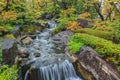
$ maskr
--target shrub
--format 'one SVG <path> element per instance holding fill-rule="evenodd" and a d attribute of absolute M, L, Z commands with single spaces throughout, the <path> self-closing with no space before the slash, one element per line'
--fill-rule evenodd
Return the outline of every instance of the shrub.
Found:
<path fill-rule="evenodd" d="M 1 66 L 2 56 L 2 45 L 0 41 L 0 64 Z M 1 40 L 1 39 L 0 38 L 0 40 Z"/>
<path fill-rule="evenodd" d="M 78 43 L 71 41 L 68 43 L 68 46 L 70 50 L 71 53 L 75 53 L 79 51 L 80 49 L 84 44 L 79 42 Z"/>
<path fill-rule="evenodd" d="M 114 31 L 114 28 L 108 24 L 112 23 L 108 21 L 95 21 L 95 25 L 94 23 L 93 28 L 94 30 L 105 31 Z"/>
<path fill-rule="evenodd" d="M 90 18 L 91 14 L 87 12 L 83 13 L 82 13 L 79 18 L 81 19 L 85 19 L 90 20 Z"/>
<path fill-rule="evenodd" d="M 61 10 L 61 16 L 68 17 L 72 15 L 74 15 L 72 14 L 76 11 L 75 10 L 74 8 L 69 8 L 65 10 Z"/>
<path fill-rule="evenodd" d="M 5 27 L 1 26 L 0 27 L 0 32 L 8 32 L 8 31 Z"/>
<path fill-rule="evenodd" d="M 109 26 L 113 27 L 114 29 L 114 39 L 113 39 L 115 43 L 120 43 L 120 19 L 116 20 L 115 20 L 111 22 L 109 22 Z"/>
<path fill-rule="evenodd" d="M 11 23 L 15 21 L 17 17 L 17 13 L 14 11 L 10 11 L 6 12 L 2 12 L 0 15 L 0 19 L 1 21 L 6 23 L 10 22 Z M 2 22 L 2 24 L 3 24 L 3 23 Z"/>
<path fill-rule="evenodd" d="M 18 70 L 18 68 L 17 70 L 14 66 L 9 68 L 8 67 L 7 65 L 4 65 L 0 67 L 0 80 L 16 80 L 18 76 L 17 74 Z"/>
<path fill-rule="evenodd" d="M 67 22 L 66 23 L 65 29 L 66 28 L 68 30 L 70 30 L 74 32 L 76 30 L 80 28 L 80 27 L 77 21 L 69 21 Z"/>
<path fill-rule="evenodd" d="M 118 22 L 120 22 L 119 18 L 118 20 L 108 21 L 110 20 L 104 21 L 100 21 L 96 20 L 94 26 L 93 24 L 93 28 L 92 29 L 101 31 L 105 31 L 113 33 L 112 37 L 113 36 L 112 42 L 113 41 L 115 43 L 120 43 L 120 23 Z"/>
<path fill-rule="evenodd" d="M 88 28 L 82 28 L 78 29 L 74 32 L 79 33 L 80 32 L 81 33 L 85 33 L 90 35 L 94 35 L 94 36 L 102 38 L 113 41 L 113 32 L 103 31 L 95 30 Z"/>
<path fill-rule="evenodd" d="M 8 32 L 10 30 L 14 30 L 16 28 L 12 26 L 13 25 L 7 24 L 3 26 L 0 26 L 0 32 Z"/>
<path fill-rule="evenodd" d="M 120 46 L 116 44 L 115 44 L 110 41 L 97 37 L 91 35 L 85 34 L 76 33 L 71 39 L 70 42 L 73 41 L 71 42 L 78 43 L 83 43 L 85 45 L 92 47 L 94 49 L 100 54 L 104 57 L 106 57 L 104 58 L 108 61 L 111 61 L 115 63 L 113 64 L 116 64 L 119 68 L 120 62 Z M 74 48 L 73 46 L 72 50 Z"/>
<path fill-rule="evenodd" d="M 5 35 L 7 37 L 5 38 L 11 39 L 15 39 L 15 38 L 13 34 L 9 34 Z"/>
<path fill-rule="evenodd" d="M 67 22 L 69 21 L 73 21 L 77 20 L 77 16 L 73 15 L 74 16 L 66 17 L 62 17 L 58 19 L 59 24 L 53 32 L 53 34 L 56 34 L 61 31 L 67 29 L 65 27 Z"/>

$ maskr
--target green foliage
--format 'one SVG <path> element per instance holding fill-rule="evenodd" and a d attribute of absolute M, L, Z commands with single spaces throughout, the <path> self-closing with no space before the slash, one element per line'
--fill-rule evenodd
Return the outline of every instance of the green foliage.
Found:
<path fill-rule="evenodd" d="M 116 20 L 115 20 L 111 22 L 110 21 L 108 25 L 114 28 L 114 39 L 113 39 L 115 43 L 120 43 L 120 19 Z"/>
<path fill-rule="evenodd" d="M 0 64 L 1 66 L 2 56 L 2 44 L 0 41 Z M 0 40 L 1 41 L 1 38 Z"/>
<path fill-rule="evenodd" d="M 110 41 L 97 37 L 91 35 L 85 34 L 76 33 L 71 39 L 72 42 L 79 43 L 83 43 L 85 45 L 92 47 L 94 49 L 103 56 L 107 58 L 106 59 L 107 61 L 111 61 L 115 63 L 113 64 L 116 64 L 118 67 L 120 64 L 119 65 L 120 61 L 120 46 L 116 44 L 115 44 Z"/>
<path fill-rule="evenodd" d="M 118 71 L 120 71 L 120 66 L 117 67 Z"/>
<path fill-rule="evenodd" d="M 9 31 L 3 26 L 0 26 L 0 32 L 7 32 Z M 2 34 L 3 33 L 1 33 L 1 34 Z"/>
<path fill-rule="evenodd" d="M 84 4 L 84 0 L 77 0 L 74 6 L 73 6 L 76 10 L 76 12 L 80 14 L 84 12 L 85 8 Z"/>
<path fill-rule="evenodd" d="M 13 34 L 8 34 L 7 33 L 6 38 L 11 39 L 15 39 L 15 38 Z"/>
<path fill-rule="evenodd" d="M 53 34 L 56 34 L 61 31 L 67 29 L 65 27 L 67 22 L 70 21 L 76 21 L 77 20 L 77 16 L 73 15 L 74 16 L 66 17 L 62 17 L 58 19 L 59 24 L 53 32 Z"/>
<path fill-rule="evenodd" d="M 53 4 L 49 4 L 49 7 L 47 7 L 44 13 L 50 14 L 53 15 L 57 15 L 55 14 L 59 15 L 60 13 L 61 8 L 57 5 L 55 7 Z"/>
<path fill-rule="evenodd" d="M 74 32 L 79 33 L 85 33 L 90 35 L 94 35 L 94 36 L 102 38 L 113 41 L 113 32 L 104 31 L 89 29 L 91 28 L 81 28 L 77 30 Z"/>
<path fill-rule="evenodd" d="M 0 26 L 0 32 L 1 34 L 0 35 L 3 35 L 2 32 L 6 33 L 10 31 L 15 30 L 15 27 L 11 26 L 13 25 L 7 24 L 6 25 Z"/>
<path fill-rule="evenodd" d="M 93 25 L 93 27 L 91 31 L 96 32 L 96 29 L 98 31 L 98 34 L 100 32 L 100 34 L 98 35 L 98 38 L 100 34 L 102 34 L 102 35 L 106 35 L 105 37 L 104 36 L 103 37 L 101 36 L 101 38 L 103 38 L 108 40 L 112 40 L 114 43 L 120 43 L 120 23 L 119 24 L 120 20 L 118 19 L 118 20 L 113 20 L 113 21 L 107 20 L 107 21 L 98 21 L 98 20 L 95 20 L 95 24 Z M 90 30 L 88 30 L 88 32 L 87 31 L 83 31 L 86 32 L 88 34 L 88 33 L 96 36 L 96 34 L 92 34 L 92 32 L 91 33 L 89 33 Z M 104 34 L 101 33 L 102 31 Z M 106 35 L 107 32 L 107 35 Z M 107 36 L 108 35 L 108 37 Z M 111 35 L 111 37 L 110 36 Z M 105 32 L 105 33 L 104 32 Z M 109 33 L 109 34 L 108 33 Z"/>
<path fill-rule="evenodd" d="M 4 65 L 0 67 L 0 80 L 16 80 L 18 76 L 17 71 L 18 73 L 18 69 L 14 69 L 16 68 L 14 66 L 9 68 L 7 65 Z"/>
<path fill-rule="evenodd" d="M 23 32 L 26 33 L 32 34 L 36 31 L 40 31 L 42 29 L 40 27 L 32 25 L 28 26 L 30 27 L 25 27 L 23 28 Z"/>
<path fill-rule="evenodd" d="M 8 31 L 15 30 L 15 27 L 10 24 L 6 24 L 5 26 L 4 24 L 4 28 L 8 30 Z"/>
<path fill-rule="evenodd" d="M 68 46 L 70 50 L 71 53 L 77 53 L 84 44 L 79 42 L 80 43 L 78 43 L 71 41 L 68 43 Z"/>

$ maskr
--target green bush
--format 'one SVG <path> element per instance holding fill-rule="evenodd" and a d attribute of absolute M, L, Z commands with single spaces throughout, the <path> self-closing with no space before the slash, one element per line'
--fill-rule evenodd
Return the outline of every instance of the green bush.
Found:
<path fill-rule="evenodd" d="M 79 42 L 78 43 L 71 41 L 68 43 L 68 46 L 70 50 L 71 53 L 75 53 L 79 51 L 80 49 L 84 44 Z"/>
<path fill-rule="evenodd" d="M 14 66 L 9 68 L 7 65 L 4 65 L 0 67 L 0 80 L 16 80 L 18 76 L 17 71 L 18 73 L 18 69 L 15 69 Z"/>
<path fill-rule="evenodd" d="M 2 45 L 0 41 L 0 64 L 1 66 L 2 56 Z M 0 40 L 1 40 L 1 39 L 0 38 Z"/>
<path fill-rule="evenodd" d="M 62 17 L 58 19 L 59 24 L 53 32 L 53 34 L 56 34 L 63 30 L 65 30 L 65 26 L 68 20 L 69 21 L 73 21 L 77 20 L 77 16 L 73 15 L 74 16 L 66 17 Z"/>
<path fill-rule="evenodd" d="M 113 41 L 113 32 L 103 31 L 95 30 L 88 28 L 83 28 L 76 30 L 77 33 L 81 32 L 79 33 L 84 33 L 96 36 L 97 37 L 103 38 L 109 40 Z"/>
<path fill-rule="evenodd" d="M 15 30 L 15 27 L 14 26 L 10 24 L 6 24 L 5 26 L 4 24 L 4 28 L 8 30 L 8 31 L 13 30 Z"/>
<path fill-rule="evenodd" d="M 116 20 L 110 21 L 109 20 L 105 21 L 97 21 L 97 19 L 94 25 L 93 26 L 95 27 L 91 28 L 96 31 L 96 30 L 100 32 L 100 31 L 104 31 L 105 33 L 105 31 L 110 33 L 111 31 L 112 36 L 111 34 L 112 38 L 113 39 L 109 39 L 111 40 L 115 43 L 120 43 L 120 19 Z M 109 37 L 105 38 L 106 39 L 110 40 L 107 38 Z"/>
<path fill-rule="evenodd" d="M 77 33 L 71 38 L 70 42 L 78 43 L 82 43 L 87 46 L 89 46 L 96 50 L 99 54 L 106 58 L 106 60 L 114 62 L 114 65 L 115 63 L 118 67 L 120 64 L 120 45 L 115 44 L 112 42 L 101 38 L 86 34 L 83 34 Z M 74 50 L 74 47 L 72 47 L 72 50 Z M 68 44 L 70 44 L 69 42 Z"/>

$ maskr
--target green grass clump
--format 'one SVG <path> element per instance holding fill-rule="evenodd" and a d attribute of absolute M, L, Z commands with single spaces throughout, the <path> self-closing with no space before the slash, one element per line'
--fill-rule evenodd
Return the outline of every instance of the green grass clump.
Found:
<path fill-rule="evenodd" d="M 115 44 L 111 41 L 106 40 L 101 38 L 86 34 L 77 33 L 71 38 L 70 42 L 77 43 L 82 43 L 87 46 L 89 46 L 96 50 L 99 54 L 106 58 L 107 61 L 111 61 L 118 66 L 118 70 L 120 66 L 119 67 L 120 63 L 120 46 L 116 44 Z M 74 50 L 74 47 L 71 47 L 72 50 Z M 70 44 L 69 42 L 68 44 Z M 72 45 L 74 45 L 73 43 Z"/>

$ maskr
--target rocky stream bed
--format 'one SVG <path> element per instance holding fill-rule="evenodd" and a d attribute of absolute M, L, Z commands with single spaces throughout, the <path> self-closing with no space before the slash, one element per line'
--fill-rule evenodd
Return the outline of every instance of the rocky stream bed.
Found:
<path fill-rule="evenodd" d="M 92 49 L 88 47 L 84 47 L 75 55 L 70 55 L 69 50 L 66 46 L 69 40 L 69 39 L 73 34 L 73 32 L 69 31 L 64 31 L 52 36 L 52 32 L 55 28 L 57 25 L 54 21 L 50 21 L 48 20 L 47 22 L 49 26 L 49 28 L 45 28 L 42 32 L 35 32 L 37 33 L 31 36 L 27 36 L 22 39 L 21 42 L 17 43 L 19 42 L 15 40 L 4 39 L 2 43 L 3 43 L 3 61 L 4 64 L 9 64 L 11 65 L 15 63 L 19 64 L 21 67 L 20 72 L 19 70 L 20 79 L 18 80 L 85 80 L 120 80 L 120 74 L 115 70 L 108 64 L 104 61 L 98 53 Z M 12 54 L 13 52 L 14 54 L 14 55 Z M 83 78 L 81 76 L 82 74 Z"/>

